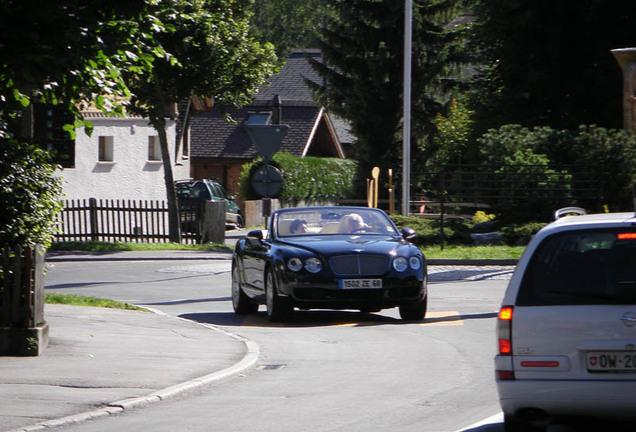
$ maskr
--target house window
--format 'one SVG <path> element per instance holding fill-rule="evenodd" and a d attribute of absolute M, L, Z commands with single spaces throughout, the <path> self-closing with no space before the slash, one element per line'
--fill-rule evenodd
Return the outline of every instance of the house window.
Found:
<path fill-rule="evenodd" d="M 161 161 L 161 152 L 159 138 L 158 136 L 148 136 L 148 161 Z"/>
<path fill-rule="evenodd" d="M 253 113 L 249 113 L 245 121 L 246 125 L 263 125 L 268 124 L 271 114 L 270 112 L 257 112 Z"/>
<path fill-rule="evenodd" d="M 99 136 L 99 140 L 98 157 L 99 162 L 114 162 L 114 137 L 110 136 Z"/>

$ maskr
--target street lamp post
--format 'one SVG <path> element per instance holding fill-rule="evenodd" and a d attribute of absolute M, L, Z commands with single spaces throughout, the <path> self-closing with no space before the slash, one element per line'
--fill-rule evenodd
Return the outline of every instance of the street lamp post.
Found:
<path fill-rule="evenodd" d="M 403 167 L 402 190 L 402 214 L 408 217 L 410 204 L 410 170 L 411 148 L 410 138 L 411 132 L 411 62 L 412 30 L 412 0 L 405 0 L 404 31 L 404 68 L 403 101 Z"/>

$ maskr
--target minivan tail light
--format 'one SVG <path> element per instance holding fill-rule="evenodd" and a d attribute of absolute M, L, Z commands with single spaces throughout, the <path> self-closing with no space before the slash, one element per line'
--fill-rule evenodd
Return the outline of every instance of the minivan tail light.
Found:
<path fill-rule="evenodd" d="M 621 240 L 636 240 L 636 233 L 619 233 L 618 235 L 618 239 Z"/>
<path fill-rule="evenodd" d="M 514 307 L 512 306 L 503 306 L 499 312 L 497 324 L 498 354 L 496 358 L 496 373 L 497 379 L 501 381 L 506 380 L 514 380 L 515 376 L 512 359 L 513 348 L 512 343 L 512 322 Z"/>
<path fill-rule="evenodd" d="M 499 313 L 497 327 L 498 347 L 499 355 L 512 356 L 512 320 L 514 307 L 510 306 L 503 306 Z"/>

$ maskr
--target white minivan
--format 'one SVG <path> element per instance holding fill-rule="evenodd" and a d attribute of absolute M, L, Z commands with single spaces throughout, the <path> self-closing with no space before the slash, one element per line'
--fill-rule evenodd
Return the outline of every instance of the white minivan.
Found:
<path fill-rule="evenodd" d="M 583 418 L 636 419 L 636 215 L 632 213 L 603 214 L 563 217 L 543 228 L 531 241 L 519 262 L 507 288 L 499 314 L 497 326 L 498 352 L 495 358 L 496 380 L 507 431 L 546 431 L 547 424 Z"/>

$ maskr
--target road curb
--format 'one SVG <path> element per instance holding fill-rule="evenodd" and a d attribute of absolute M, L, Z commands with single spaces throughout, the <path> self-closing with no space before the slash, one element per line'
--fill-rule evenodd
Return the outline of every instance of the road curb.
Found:
<path fill-rule="evenodd" d="M 208 252 L 202 251 L 168 251 L 146 252 L 133 252 L 129 251 L 113 252 L 88 252 L 66 251 L 55 251 L 46 253 L 45 258 L 46 262 L 77 262 L 100 261 L 177 261 L 200 260 L 226 260 L 231 258 L 232 250 L 224 250 L 212 250 Z"/>
<path fill-rule="evenodd" d="M 518 259 L 426 259 L 427 265 L 431 266 L 435 265 L 436 266 L 516 266 L 518 262 Z"/>

